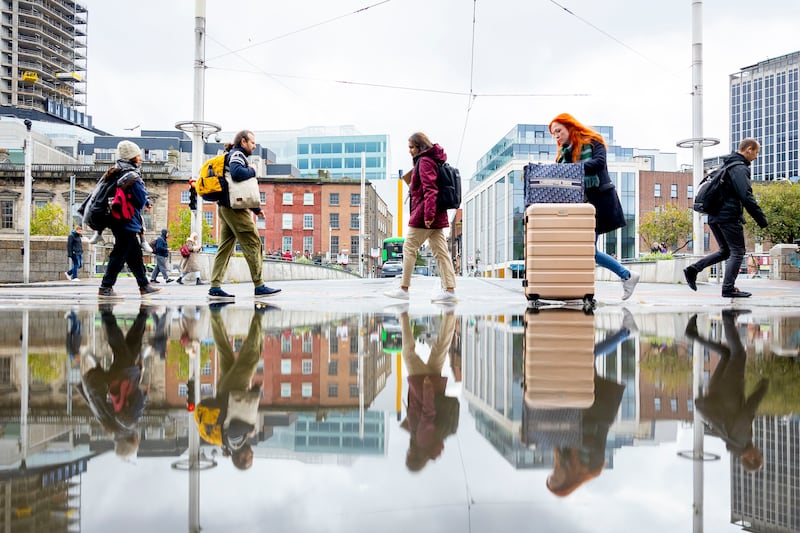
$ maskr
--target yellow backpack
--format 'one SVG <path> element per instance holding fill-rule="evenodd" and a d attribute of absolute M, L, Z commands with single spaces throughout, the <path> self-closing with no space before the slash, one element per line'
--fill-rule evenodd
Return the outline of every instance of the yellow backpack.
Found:
<path fill-rule="evenodd" d="M 200 403 L 196 408 L 194 415 L 198 427 L 199 433 L 203 440 L 213 445 L 222 446 L 222 424 L 219 420 L 220 408 L 210 406 Z"/>
<path fill-rule="evenodd" d="M 223 190 L 222 180 L 224 179 L 226 152 L 212 158 L 204 162 L 201 166 L 199 176 L 195 184 L 196 192 L 205 200 L 217 201 L 219 192 L 220 194 Z"/>

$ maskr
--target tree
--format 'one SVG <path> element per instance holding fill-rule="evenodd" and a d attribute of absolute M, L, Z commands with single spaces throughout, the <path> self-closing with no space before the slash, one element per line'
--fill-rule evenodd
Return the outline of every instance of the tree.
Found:
<path fill-rule="evenodd" d="M 649 247 L 656 243 L 665 243 L 670 250 L 676 251 L 687 246 L 691 240 L 693 228 L 692 213 L 691 209 L 682 209 L 673 204 L 667 204 L 659 211 L 652 211 L 644 214 L 641 218 L 639 228 L 640 235 L 644 238 Z"/>
<path fill-rule="evenodd" d="M 800 184 L 793 184 L 788 181 L 753 183 L 753 195 L 766 216 L 769 226 L 763 229 L 759 228 L 749 215 L 745 217 L 745 229 L 748 235 L 776 244 L 783 243 L 791 244 L 796 239 L 800 238 Z"/>
<path fill-rule="evenodd" d="M 64 222 L 65 218 L 64 210 L 58 205 L 52 203 L 48 203 L 43 206 L 35 207 L 31 220 L 31 235 L 60 236 L 67 236 L 72 229 Z"/>
<path fill-rule="evenodd" d="M 170 235 L 169 243 L 170 248 L 177 248 L 184 244 L 184 243 L 191 233 L 191 211 L 187 209 L 179 209 L 177 219 L 174 218 L 168 222 L 168 228 Z M 203 218 L 202 223 L 203 243 L 213 243 L 211 227 Z"/>

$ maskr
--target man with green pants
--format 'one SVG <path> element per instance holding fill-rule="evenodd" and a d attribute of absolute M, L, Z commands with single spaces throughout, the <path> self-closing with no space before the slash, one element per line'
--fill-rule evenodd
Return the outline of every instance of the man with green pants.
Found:
<path fill-rule="evenodd" d="M 231 209 L 227 191 L 224 189 L 218 201 L 219 207 L 218 211 L 220 231 L 220 241 L 212 269 L 211 286 L 208 295 L 210 300 L 233 300 L 235 296 L 222 290 L 221 285 L 237 240 L 238 241 L 248 265 L 252 280 L 255 286 L 254 293 L 255 297 L 272 296 L 282 290 L 266 286 L 262 277 L 263 257 L 263 249 L 252 214 L 264 219 L 264 214 L 259 207 L 248 209 Z M 225 145 L 226 157 L 225 165 L 233 181 L 239 182 L 249 179 L 256 179 L 255 169 L 249 165 L 247 159 L 253 152 L 256 146 L 254 134 L 248 130 L 243 130 L 236 134 L 232 143 Z"/>

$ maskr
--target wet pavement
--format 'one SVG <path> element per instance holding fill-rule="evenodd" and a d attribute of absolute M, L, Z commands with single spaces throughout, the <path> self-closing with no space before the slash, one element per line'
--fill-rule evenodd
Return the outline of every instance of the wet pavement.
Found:
<path fill-rule="evenodd" d="M 517 280 L 459 278 L 457 306 L 430 303 L 438 278 L 414 277 L 408 306 L 382 295 L 397 279 L 272 282 L 284 291 L 256 306 L 250 283 L 222 287 L 238 296 L 233 304 L 208 306 L 206 286 L 161 285 L 164 291 L 142 300 L 131 279 L 121 279 L 116 288 L 126 298 L 113 304 L 98 304 L 96 280 L 0 286 L 0 444 L 1 528 L 12 531 L 376 531 L 800 531 L 800 283 L 741 278 L 736 286 L 755 295 L 745 300 L 721 299 L 717 283 L 700 284 L 697 293 L 682 285 L 640 284 L 630 301 L 621 302 L 621 284 L 598 282 L 594 313 L 562 308 L 530 310 Z"/>

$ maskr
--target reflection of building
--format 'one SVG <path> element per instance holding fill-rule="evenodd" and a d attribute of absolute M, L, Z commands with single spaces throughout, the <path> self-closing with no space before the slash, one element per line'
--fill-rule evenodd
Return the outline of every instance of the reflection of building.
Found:
<path fill-rule="evenodd" d="M 755 446 L 762 450 L 764 461 L 763 470 L 755 474 L 750 474 L 743 469 L 739 461 L 731 461 L 731 522 L 743 526 L 747 531 L 777 532 L 800 531 L 800 417 L 794 415 L 790 418 L 770 416 L 758 418 L 754 421 L 753 437 Z"/>

